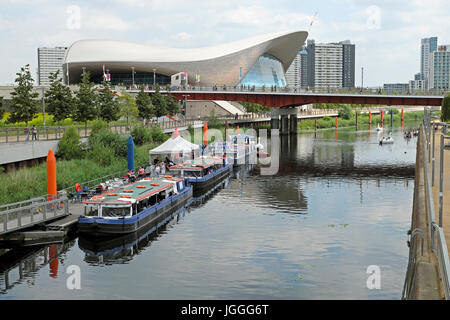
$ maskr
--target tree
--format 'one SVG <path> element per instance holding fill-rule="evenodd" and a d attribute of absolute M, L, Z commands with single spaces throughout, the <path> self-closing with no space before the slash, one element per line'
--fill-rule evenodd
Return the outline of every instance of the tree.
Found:
<path fill-rule="evenodd" d="M 178 100 L 175 99 L 170 93 L 166 96 L 165 97 L 167 109 L 168 114 L 172 116 L 180 112 L 180 106 Z"/>
<path fill-rule="evenodd" d="M 136 100 L 131 94 L 127 92 L 123 92 L 121 96 L 118 99 L 118 101 L 120 112 L 119 111 L 120 116 L 126 117 L 127 123 L 127 128 L 128 126 L 129 119 L 132 119 L 137 118 L 138 114 L 139 114 L 139 110 L 137 106 Z"/>
<path fill-rule="evenodd" d="M 87 73 L 82 74 L 82 78 L 79 84 L 79 89 L 75 95 L 75 106 L 73 114 L 74 121 L 84 122 L 87 128 L 87 121 L 96 119 L 98 114 L 98 100 L 95 91 L 94 87 L 94 83 L 90 82 L 90 72 L 85 72 Z"/>
<path fill-rule="evenodd" d="M 160 90 L 159 85 L 156 85 L 155 91 L 152 97 L 152 103 L 154 107 L 156 117 L 160 117 L 166 115 L 167 113 L 167 106 L 165 97 L 160 93 Z"/>
<path fill-rule="evenodd" d="M 148 94 L 144 92 L 144 86 L 142 85 L 140 90 L 136 97 L 136 103 L 138 110 L 138 115 L 145 119 L 149 119 L 153 117 L 155 113 L 154 112 L 154 107 L 152 103 L 152 100 Z"/>
<path fill-rule="evenodd" d="M 3 97 L 0 97 L 0 120 L 2 120 L 4 115 L 5 109 L 3 107 L 4 101 Z"/>
<path fill-rule="evenodd" d="M 102 83 L 102 88 L 99 93 L 98 99 L 99 105 L 99 117 L 107 122 L 115 121 L 119 119 L 120 108 L 117 100 L 115 97 L 115 95 L 111 89 L 109 82 L 108 83 L 105 79 Z"/>
<path fill-rule="evenodd" d="M 82 145 L 80 142 L 80 138 L 75 127 L 71 126 L 72 127 L 67 127 L 63 138 L 59 141 L 58 146 L 58 151 L 56 155 L 61 158 L 67 160 L 83 158 Z"/>
<path fill-rule="evenodd" d="M 240 102 L 241 105 L 245 108 L 246 112 L 259 113 L 264 112 L 268 112 L 272 109 L 270 107 L 262 105 L 256 103 L 248 102 Z"/>
<path fill-rule="evenodd" d="M 37 92 L 33 91 L 33 80 L 29 68 L 29 63 L 24 67 L 22 67 L 20 72 L 15 74 L 18 76 L 15 81 L 18 85 L 14 89 L 12 93 L 11 108 L 12 112 L 8 120 L 9 123 L 25 122 L 27 126 L 29 121 L 36 117 L 39 105 L 39 101 L 37 100 L 38 94 Z"/>
<path fill-rule="evenodd" d="M 450 93 L 446 93 L 448 94 L 443 98 L 441 106 L 441 121 L 444 122 L 450 121 Z"/>
<path fill-rule="evenodd" d="M 58 79 L 59 71 L 58 69 L 56 72 L 50 74 L 49 78 L 50 82 L 50 88 L 45 94 L 45 99 L 47 110 L 49 114 L 53 115 L 54 120 L 58 122 L 70 117 L 74 108 L 74 98 L 70 89 L 70 88 L 62 83 L 62 78 Z"/>

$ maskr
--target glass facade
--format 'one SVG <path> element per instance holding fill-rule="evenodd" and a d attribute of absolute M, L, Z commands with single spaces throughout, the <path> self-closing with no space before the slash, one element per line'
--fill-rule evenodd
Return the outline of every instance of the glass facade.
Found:
<path fill-rule="evenodd" d="M 122 73 L 111 71 L 109 71 L 111 75 L 111 84 L 116 85 L 131 85 L 133 77 L 132 76 L 131 71 L 126 73 Z M 136 72 L 134 75 L 134 81 L 136 85 L 153 85 L 154 79 L 153 72 Z M 156 73 L 155 76 L 155 83 L 162 85 L 166 85 L 171 83 L 171 78 L 168 76 Z M 93 76 L 93 83 L 101 83 L 103 80 L 103 74 L 98 74 Z"/>
<path fill-rule="evenodd" d="M 267 86 L 285 87 L 286 85 L 285 73 L 281 61 L 269 54 L 265 54 L 260 56 L 257 62 L 253 66 L 247 74 L 241 81 L 240 84 L 258 87 Z"/>

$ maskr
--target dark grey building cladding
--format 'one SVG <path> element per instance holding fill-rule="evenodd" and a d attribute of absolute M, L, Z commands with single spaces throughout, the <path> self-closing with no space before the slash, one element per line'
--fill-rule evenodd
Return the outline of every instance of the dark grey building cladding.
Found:
<path fill-rule="evenodd" d="M 347 42 L 342 42 L 343 48 L 343 82 L 342 84 L 343 88 L 351 88 L 355 87 L 355 45 L 351 43 L 346 41 Z"/>

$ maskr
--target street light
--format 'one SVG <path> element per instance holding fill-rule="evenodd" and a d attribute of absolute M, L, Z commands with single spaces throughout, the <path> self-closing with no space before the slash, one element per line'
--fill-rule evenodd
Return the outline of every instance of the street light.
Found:
<path fill-rule="evenodd" d="M 43 114 L 43 122 L 44 132 L 45 130 L 45 89 L 43 85 L 42 87 L 42 98 Z"/>
<path fill-rule="evenodd" d="M 156 79 L 155 76 L 156 69 L 153 69 L 154 75 L 154 80 L 153 85 L 154 87 L 156 83 L 155 80 Z"/>
<path fill-rule="evenodd" d="M 132 72 L 132 82 L 133 88 L 135 86 L 135 82 L 134 77 L 135 72 L 134 69 L 136 68 L 132 67 L 131 66 Z"/>

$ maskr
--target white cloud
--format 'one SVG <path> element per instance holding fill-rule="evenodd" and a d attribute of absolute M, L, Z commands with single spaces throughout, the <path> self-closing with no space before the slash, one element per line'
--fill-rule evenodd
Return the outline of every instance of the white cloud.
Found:
<path fill-rule="evenodd" d="M 192 37 L 192 35 L 188 33 L 184 32 L 182 32 L 177 34 L 173 37 L 177 40 L 186 41 L 186 40 L 190 40 Z"/>

